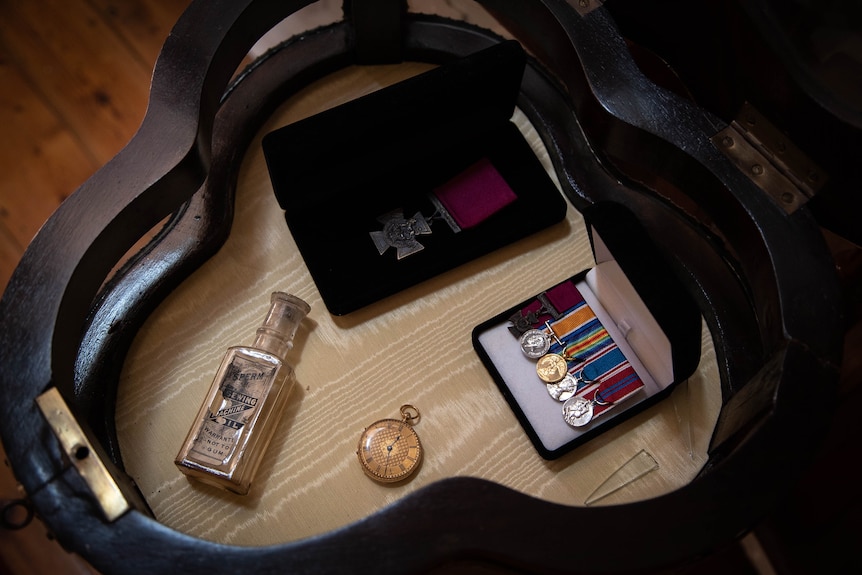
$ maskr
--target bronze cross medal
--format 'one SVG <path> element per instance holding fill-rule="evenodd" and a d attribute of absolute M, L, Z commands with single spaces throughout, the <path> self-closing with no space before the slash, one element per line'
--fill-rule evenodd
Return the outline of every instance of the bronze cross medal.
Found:
<path fill-rule="evenodd" d="M 381 256 L 389 247 L 395 248 L 398 260 L 423 250 L 424 246 L 417 241 L 416 236 L 431 234 L 431 228 L 423 215 L 419 211 L 410 219 L 405 218 L 402 210 L 395 210 L 376 219 L 384 226 L 381 231 L 370 232 L 370 235 Z"/>

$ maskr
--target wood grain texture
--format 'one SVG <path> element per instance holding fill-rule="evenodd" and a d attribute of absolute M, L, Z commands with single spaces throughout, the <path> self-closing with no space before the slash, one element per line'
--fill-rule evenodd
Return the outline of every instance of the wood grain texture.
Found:
<path fill-rule="evenodd" d="M 0 142 L 0 288 L 4 288 L 23 251 L 48 216 L 85 180 L 127 143 L 139 126 L 147 104 L 150 75 L 160 47 L 188 0 L 136 0 L 125 2 L 74 0 L 70 2 L 18 2 L 4 0 L 0 2 L 0 125 L 4 134 Z"/>
<path fill-rule="evenodd" d="M 97 165 L 81 146 L 74 133 L 57 113 L 50 102 L 41 97 L 23 70 L 10 58 L 0 34 L 0 123 L 3 127 L 3 137 L 0 141 L 0 236 L 2 240 L 0 286 L 4 287 L 24 250 L 41 225 L 68 195 L 96 169 Z"/>
<path fill-rule="evenodd" d="M 160 51 L 171 26 L 176 22 L 189 3 L 188 0 L 91 0 L 91 3 L 112 30 L 123 32 L 119 36 L 121 42 L 127 46 L 131 54 L 138 59 L 146 70 L 150 70 Z"/>
<path fill-rule="evenodd" d="M 26 247 L 47 218 L 75 189 L 124 146 L 136 131 L 146 108 L 150 74 L 160 47 L 188 0 L 84 0 L 24 2 L 0 0 L 0 195 L 0 292 L 5 288 Z M 94 573 L 86 562 L 60 548 L 38 520 L 19 531 L 4 531 L 0 539 L 0 571 L 11 575 L 37 573 Z M 22 496 L 8 467 L 0 467 L 0 500 L 5 501 Z"/>
<path fill-rule="evenodd" d="M 706 446 L 720 406 L 717 370 L 709 338 L 704 334 L 702 368 L 669 398 L 560 459 L 549 463 L 538 455 L 473 350 L 470 337 L 473 326 L 593 264 L 582 217 L 570 208 L 565 222 L 350 315 L 338 318 L 328 314 L 291 236 L 274 197 L 260 147 L 260 137 L 271 130 L 423 70 L 420 65 L 346 69 L 305 90 L 283 105 L 251 145 L 240 173 L 233 230 L 225 246 L 166 299 L 141 330 L 129 354 L 120 383 L 117 410 L 118 435 L 126 467 L 162 524 L 201 538 L 240 545 L 263 545 L 301 539 L 349 524 L 433 481 L 452 476 L 483 477 L 546 500 L 580 506 L 606 476 L 642 448 L 656 457 L 661 468 L 601 503 L 617 503 L 661 495 L 689 481 L 704 464 Z M 249 496 L 242 498 L 189 482 L 172 464 L 224 351 L 230 345 L 249 344 L 268 306 L 269 293 L 278 290 L 291 292 L 311 303 L 312 311 L 298 333 L 297 344 L 288 360 L 296 366 L 297 382 L 285 416 Z M 404 402 L 417 406 L 424 415 L 417 428 L 427 455 L 417 475 L 405 485 L 383 486 L 366 479 L 355 459 L 356 442 L 363 427 L 380 418 L 395 417 Z M 548 158 L 523 115 L 515 119 L 547 168 Z"/>
<path fill-rule="evenodd" d="M 53 101 L 57 111 L 82 140 L 83 147 L 97 165 L 107 162 L 130 138 L 129 126 L 138 126 L 143 116 L 148 96 L 150 73 L 144 63 L 137 59 L 131 63 L 124 43 L 89 4 L 82 4 L 74 10 L 68 10 L 63 3 L 47 0 L 39 3 L 6 2 L 4 11 L 16 19 L 18 26 L 4 28 L 4 45 L 27 69 L 46 72 L 33 74 L 31 80 L 38 91 L 47 94 L 64 94 Z M 45 12 L 63 14 L 63 18 L 42 18 Z"/>

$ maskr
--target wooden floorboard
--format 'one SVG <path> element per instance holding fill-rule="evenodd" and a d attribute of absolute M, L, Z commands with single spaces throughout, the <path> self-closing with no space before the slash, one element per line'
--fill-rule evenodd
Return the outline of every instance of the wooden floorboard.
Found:
<path fill-rule="evenodd" d="M 0 63 L 0 124 L 3 128 L 3 137 L 0 141 L 0 211 L 4 232 L 4 242 L 11 242 L 10 254 L 20 253 L 28 244 L 38 228 L 67 196 L 97 168 L 97 164 L 81 147 L 76 135 L 57 113 L 53 107 L 36 92 L 21 69 L 7 55 Z M 4 279 L 17 262 L 17 256 L 3 262 Z"/>
<path fill-rule="evenodd" d="M 188 0 L 41 0 L 37 2 L 0 1 L 0 127 L 3 133 L 0 149 L 0 286 L 4 288 L 21 254 L 43 222 L 69 194 L 124 146 L 136 131 L 145 113 L 152 69 L 165 38 L 186 5 Z"/>
<path fill-rule="evenodd" d="M 3 33 L 4 48 L 24 72 L 36 91 L 78 138 L 83 149 L 99 165 L 105 163 L 127 142 L 142 119 L 146 106 L 150 74 L 138 57 L 120 37 L 119 31 L 110 27 L 102 17 L 89 3 L 83 2 L 72 10 L 63 0 L 42 0 L 42 2 L 8 2 L 6 6 L 8 18 L 16 24 L 5 27 Z M 54 14 L 59 18 L 46 18 L 45 14 Z"/>
<path fill-rule="evenodd" d="M 0 0 L 0 189 L 0 293 L 5 288 L 26 247 L 43 223 L 75 189 L 121 149 L 137 131 L 146 109 L 151 71 L 164 40 L 189 0 Z M 55 575 L 94 573 L 84 561 L 61 548 L 38 520 L 18 531 L 0 530 L 0 573 L 12 575 L 51 573 Z M 11 470 L 6 466 L 0 467 L 0 505 L 21 497 Z"/>

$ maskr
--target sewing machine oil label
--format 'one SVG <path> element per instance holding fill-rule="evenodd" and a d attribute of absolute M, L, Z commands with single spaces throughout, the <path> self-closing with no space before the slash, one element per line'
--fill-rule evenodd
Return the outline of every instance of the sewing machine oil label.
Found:
<path fill-rule="evenodd" d="M 221 464 L 226 463 L 234 453 L 248 425 L 252 424 L 259 407 L 268 393 L 277 368 L 272 363 L 258 362 L 242 355 L 232 355 L 226 368 L 219 389 L 199 430 L 192 452 L 207 462 Z"/>

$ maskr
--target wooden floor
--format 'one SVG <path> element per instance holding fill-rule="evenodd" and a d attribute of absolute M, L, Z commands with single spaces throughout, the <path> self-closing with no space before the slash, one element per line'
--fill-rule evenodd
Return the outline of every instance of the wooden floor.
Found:
<path fill-rule="evenodd" d="M 16 265 L 34 234 L 61 202 L 127 143 L 138 127 L 145 113 L 151 71 L 162 43 L 189 0 L 0 0 L 0 191 L 0 293 L 5 288 Z M 65 552 L 52 540 L 40 522 L 35 521 L 20 531 L 0 530 L 0 574 L 49 573 L 56 575 L 94 572 L 85 562 Z M 0 504 L 21 497 L 10 469 L 0 467 Z M 843 448 L 858 450 L 858 441 L 849 441 L 845 435 Z M 858 423 L 851 428 L 851 434 L 859 431 Z"/>
<path fill-rule="evenodd" d="M 34 1 L 0 0 L 0 148 L 0 287 L 5 287 L 15 265 L 39 227 L 66 197 L 128 142 L 142 121 L 146 108 L 151 72 L 162 43 L 189 0 L 40 0 Z"/>
<path fill-rule="evenodd" d="M 38 229 L 63 200 L 128 142 L 139 126 L 146 110 L 151 72 L 163 41 L 190 0 L 0 0 L 0 187 L 0 291 L 4 290 L 22 254 Z M 39 521 L 19 531 L 0 530 L 0 574 L 40 574 L 93 573 L 87 565 L 52 541 Z M 0 471 L 0 502 L 20 497 L 12 474 L 5 466 Z"/>

